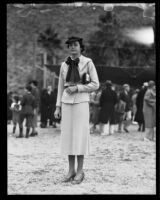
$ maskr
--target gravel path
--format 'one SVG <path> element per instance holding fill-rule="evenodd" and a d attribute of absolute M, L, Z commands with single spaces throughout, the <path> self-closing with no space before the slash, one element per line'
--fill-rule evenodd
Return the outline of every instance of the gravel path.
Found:
<path fill-rule="evenodd" d="M 151 142 L 141 141 L 145 133 L 137 132 L 137 125 L 132 125 L 130 128 L 131 132 L 129 134 L 123 133 L 115 133 L 110 136 L 101 136 L 97 133 L 91 135 L 92 152 L 90 156 L 86 156 L 84 162 L 85 180 L 79 185 L 73 185 L 70 183 L 62 183 L 63 178 L 67 174 L 68 166 L 68 162 L 67 157 L 62 157 L 59 155 L 60 135 L 60 127 L 55 129 L 51 128 L 43 129 L 38 128 L 39 134 L 37 137 L 24 138 L 18 139 L 12 134 L 12 125 L 8 125 L 8 194 L 86 194 L 156 194 L 156 147 L 155 142 Z"/>

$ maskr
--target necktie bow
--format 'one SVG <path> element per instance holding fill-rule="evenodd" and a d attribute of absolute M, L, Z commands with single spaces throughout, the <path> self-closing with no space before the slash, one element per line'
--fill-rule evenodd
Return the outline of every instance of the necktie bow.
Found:
<path fill-rule="evenodd" d="M 78 69 L 79 58 L 77 58 L 74 60 L 70 59 L 72 58 L 70 57 L 69 56 L 66 62 L 67 65 L 69 66 L 67 74 L 66 79 L 67 82 L 71 82 L 76 83 L 80 81 L 80 77 Z"/>
<path fill-rule="evenodd" d="M 70 59 L 72 58 L 70 57 L 69 56 L 66 62 L 67 65 L 73 65 L 78 66 L 79 60 L 79 58 L 77 58 L 74 60 Z"/>

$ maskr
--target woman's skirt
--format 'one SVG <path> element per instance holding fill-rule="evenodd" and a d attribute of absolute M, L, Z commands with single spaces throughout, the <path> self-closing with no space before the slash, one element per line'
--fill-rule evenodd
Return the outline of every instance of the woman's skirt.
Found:
<path fill-rule="evenodd" d="M 68 104 L 62 103 L 62 109 L 61 128 L 61 154 L 64 155 L 88 155 L 90 151 L 90 143 L 89 114 L 89 103 L 87 102 L 81 102 L 83 103 L 72 104 Z"/>

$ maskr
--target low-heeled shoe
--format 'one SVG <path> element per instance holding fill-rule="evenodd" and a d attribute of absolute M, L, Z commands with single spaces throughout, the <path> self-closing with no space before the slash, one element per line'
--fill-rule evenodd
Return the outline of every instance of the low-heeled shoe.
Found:
<path fill-rule="evenodd" d="M 75 176 L 74 181 L 73 179 L 72 184 L 79 184 L 83 181 L 84 177 L 84 172 L 80 173 L 80 174 Z"/>
<path fill-rule="evenodd" d="M 76 175 L 76 173 L 72 174 L 71 176 L 67 177 L 66 176 L 62 182 L 68 182 L 72 181 L 72 180 Z"/>

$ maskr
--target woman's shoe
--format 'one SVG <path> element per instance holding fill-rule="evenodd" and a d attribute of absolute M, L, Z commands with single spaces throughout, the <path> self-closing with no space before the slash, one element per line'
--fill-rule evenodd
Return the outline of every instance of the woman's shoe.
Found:
<path fill-rule="evenodd" d="M 53 124 L 53 128 L 57 128 L 56 124 Z"/>
<path fill-rule="evenodd" d="M 128 129 L 124 128 L 124 131 L 127 133 L 129 133 Z"/>
<path fill-rule="evenodd" d="M 38 135 L 38 132 L 32 132 L 30 135 L 30 137 L 34 137 L 34 136 Z"/>
<path fill-rule="evenodd" d="M 103 136 L 107 135 L 107 133 L 103 132 L 101 132 L 100 135 Z"/>
<path fill-rule="evenodd" d="M 72 184 L 79 184 L 83 181 L 84 177 L 84 172 L 81 173 L 75 176 L 74 181 L 73 179 Z"/>
<path fill-rule="evenodd" d="M 72 175 L 68 177 L 68 176 L 64 178 L 65 179 L 61 182 L 69 182 L 73 180 L 76 175 L 76 173 L 73 173 Z"/>
<path fill-rule="evenodd" d="M 152 141 L 148 138 L 144 137 L 144 139 L 143 140 L 147 142 L 148 142 Z"/>
<path fill-rule="evenodd" d="M 20 136 L 16 136 L 16 138 L 23 138 L 23 135 L 18 135 Z"/>

